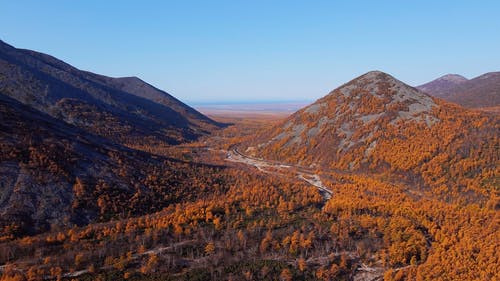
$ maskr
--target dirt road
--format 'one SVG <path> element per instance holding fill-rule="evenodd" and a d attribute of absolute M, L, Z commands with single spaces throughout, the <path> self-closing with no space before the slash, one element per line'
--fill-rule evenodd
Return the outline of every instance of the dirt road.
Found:
<path fill-rule="evenodd" d="M 270 161 L 249 156 L 239 151 L 236 148 L 225 152 L 228 161 L 242 163 L 256 167 L 260 171 L 267 173 L 281 175 L 286 175 L 291 173 L 295 175 L 298 179 L 302 180 L 316 187 L 320 192 L 325 200 L 325 201 L 331 198 L 333 192 L 326 187 L 322 182 L 319 175 L 302 167 L 286 164 L 281 163 L 274 161 Z"/>

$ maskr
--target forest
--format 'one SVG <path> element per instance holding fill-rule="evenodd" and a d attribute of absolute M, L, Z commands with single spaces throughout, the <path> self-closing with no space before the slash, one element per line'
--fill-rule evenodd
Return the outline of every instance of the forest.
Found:
<path fill-rule="evenodd" d="M 181 176 L 191 182 L 163 194 L 166 179 L 172 180 L 179 176 L 158 167 L 135 167 L 148 174 L 141 180 L 152 190 L 147 197 L 136 193 L 125 199 L 104 183 L 77 178 L 73 187 L 75 195 L 72 205 L 74 209 L 85 207 L 97 210 L 97 221 L 88 225 L 56 227 L 37 235 L 5 235 L 0 244 L 0 264 L 5 264 L 1 280 L 278 280 L 350 280 L 364 276 L 379 276 L 385 280 L 498 280 L 499 250 L 498 235 L 500 226 L 498 189 L 482 193 L 482 200 L 472 200 L 478 195 L 472 192 L 470 198 L 457 191 L 448 192 L 430 184 L 417 188 L 400 176 L 389 173 L 366 174 L 317 169 L 324 182 L 333 192 L 332 198 L 325 201 L 316 188 L 291 176 L 260 173 L 253 167 L 225 161 L 226 151 L 231 144 L 240 142 L 242 135 L 252 136 L 256 126 L 263 130 L 273 127 L 273 122 L 239 122 L 235 120 L 234 125 L 198 142 L 174 147 L 165 143 L 144 144 L 134 147 L 157 157 L 182 158 L 188 174 Z M 118 159 L 118 173 L 124 176 L 135 172 L 125 161 Z M 469 181 L 471 185 L 482 179 L 478 177 Z M 484 148 L 478 147 L 476 153 L 481 155 Z M 456 178 L 461 179 L 465 172 L 457 173 Z M 162 166 L 172 166 L 171 162 L 164 162 Z M 192 171 L 194 163 L 200 167 Z"/>

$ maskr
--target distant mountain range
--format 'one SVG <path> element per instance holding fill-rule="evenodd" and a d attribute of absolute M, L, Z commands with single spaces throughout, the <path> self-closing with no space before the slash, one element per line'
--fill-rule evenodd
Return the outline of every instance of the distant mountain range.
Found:
<path fill-rule="evenodd" d="M 99 135 L 121 142 L 133 142 L 138 139 L 150 138 L 162 140 L 173 144 L 196 139 L 221 125 L 186 105 L 167 93 L 156 88 L 135 77 L 113 78 L 79 70 L 51 56 L 33 51 L 18 49 L 0 41 L 0 93 L 12 98 L 63 121 Z"/>
<path fill-rule="evenodd" d="M 417 88 L 433 96 L 471 108 L 484 108 L 500 106 L 500 72 L 493 72 L 484 74 L 473 79 L 468 80 L 462 76 L 455 74 L 449 74 L 427 83 L 419 86 Z"/>

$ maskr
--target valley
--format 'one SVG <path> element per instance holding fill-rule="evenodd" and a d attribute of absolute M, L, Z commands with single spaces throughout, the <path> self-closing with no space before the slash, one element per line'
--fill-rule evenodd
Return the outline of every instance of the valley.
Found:
<path fill-rule="evenodd" d="M 371 71 L 350 80 L 309 105 L 285 104 L 274 110 L 267 105 L 204 109 L 205 115 L 136 77 L 113 78 L 80 70 L 45 54 L 19 49 L 0 42 L 0 280 L 287 280 L 495 280 L 499 278 L 500 142 L 500 118 L 497 112 L 469 109 L 431 96 L 381 71 Z"/>
<path fill-rule="evenodd" d="M 322 182 L 319 175 L 314 173 L 313 171 L 309 170 L 304 167 L 300 167 L 289 164 L 279 163 L 251 157 L 242 153 L 236 148 L 229 151 L 222 151 L 226 153 L 228 161 L 232 161 L 254 166 L 260 171 L 266 173 L 270 173 L 276 175 L 295 175 L 297 178 L 306 182 L 317 188 L 322 195 L 324 197 L 325 201 L 331 198 L 332 193 Z"/>

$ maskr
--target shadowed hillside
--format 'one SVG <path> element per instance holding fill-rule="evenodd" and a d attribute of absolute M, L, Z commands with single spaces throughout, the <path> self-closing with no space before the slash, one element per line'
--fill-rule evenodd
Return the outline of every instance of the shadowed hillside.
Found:
<path fill-rule="evenodd" d="M 174 144 L 181 142 L 193 140 L 219 127 L 219 124 L 186 105 L 165 92 L 159 90 L 137 78 L 111 78 L 79 70 L 51 56 L 33 51 L 17 49 L 0 41 L 0 93 L 10 97 L 59 119 L 93 133 L 125 143 L 132 143 L 139 139 L 158 140 Z"/>
<path fill-rule="evenodd" d="M 192 200 L 207 190 L 200 187 L 221 181 L 220 168 L 186 163 L 135 151 L 113 143 L 101 137 L 93 135 L 22 104 L 4 95 L 0 95 L 0 237 L 7 239 L 20 235 L 31 234 L 63 226 L 82 225 L 92 222 L 132 216 L 157 211 L 175 202 Z"/>

